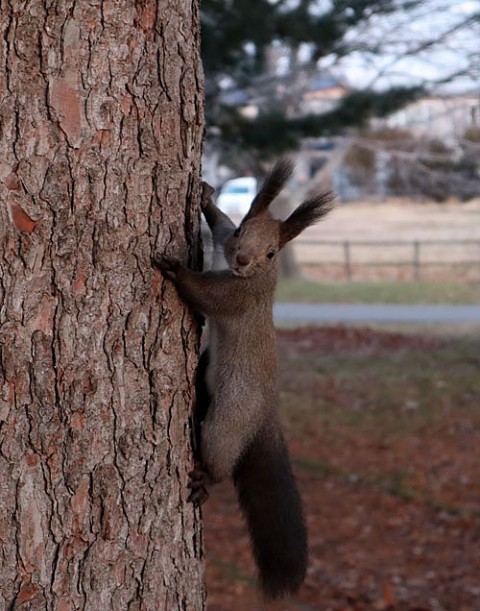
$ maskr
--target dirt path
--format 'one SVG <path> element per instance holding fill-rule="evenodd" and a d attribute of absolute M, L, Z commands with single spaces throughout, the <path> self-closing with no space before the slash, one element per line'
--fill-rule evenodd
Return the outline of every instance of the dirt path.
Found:
<path fill-rule="evenodd" d="M 293 322 L 307 324 L 330 323 L 358 323 L 369 324 L 414 323 L 433 324 L 437 323 L 452 324 L 474 323 L 480 325 L 480 305 L 437 305 L 415 304 L 357 304 L 331 303 L 313 304 L 291 303 L 277 303 L 274 307 L 274 318 L 277 323 L 289 323 Z"/>

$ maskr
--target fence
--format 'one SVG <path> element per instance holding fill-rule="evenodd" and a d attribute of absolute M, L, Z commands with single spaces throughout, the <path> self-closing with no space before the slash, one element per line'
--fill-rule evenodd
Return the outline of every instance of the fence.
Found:
<path fill-rule="evenodd" d="M 305 266 L 318 266 L 325 267 L 334 266 L 340 269 L 344 278 L 350 280 L 360 276 L 363 268 L 377 269 L 383 268 L 405 269 L 410 280 L 421 281 L 427 268 L 442 268 L 447 275 L 455 276 L 459 273 L 464 273 L 467 280 L 480 278 L 480 239 L 448 240 L 406 240 L 384 241 L 354 240 L 321 240 L 301 239 L 296 242 L 295 250 L 298 262 Z"/>

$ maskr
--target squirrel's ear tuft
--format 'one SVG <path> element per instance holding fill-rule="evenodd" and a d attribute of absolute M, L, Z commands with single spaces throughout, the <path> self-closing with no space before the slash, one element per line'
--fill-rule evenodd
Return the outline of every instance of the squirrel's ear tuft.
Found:
<path fill-rule="evenodd" d="M 249 210 L 242 222 L 248 219 L 256 216 L 267 209 L 270 204 L 280 192 L 291 176 L 293 172 L 294 166 L 290 159 L 284 158 L 277 163 L 272 170 L 263 183 L 259 191 L 252 202 Z"/>
<path fill-rule="evenodd" d="M 320 194 L 308 199 L 295 209 L 293 213 L 284 221 L 280 224 L 280 249 L 289 241 L 296 237 L 306 228 L 314 224 L 329 213 L 333 207 L 334 195 L 330 192 Z"/>

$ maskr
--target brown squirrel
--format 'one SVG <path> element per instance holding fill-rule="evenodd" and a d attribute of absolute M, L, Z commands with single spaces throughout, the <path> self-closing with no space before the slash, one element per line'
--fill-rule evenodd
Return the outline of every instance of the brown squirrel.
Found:
<path fill-rule="evenodd" d="M 332 198 L 328 193 L 307 199 L 283 222 L 274 219 L 267 208 L 291 176 L 293 167 L 290 161 L 282 160 L 276 165 L 263 184 L 238 228 L 211 200 L 213 189 L 204 183 L 201 208 L 213 235 L 214 247 L 213 271 L 203 272 L 192 271 L 178 262 L 157 253 L 152 261 L 176 286 L 179 293 L 195 310 L 209 318 L 209 346 L 200 359 L 197 377 L 197 395 L 196 418 L 201 421 L 199 438 L 201 466 L 190 474 L 191 500 L 198 504 L 206 500 L 206 484 L 233 477 L 242 509 L 247 521 L 260 578 L 260 585 L 267 598 L 276 598 L 297 591 L 305 578 L 307 559 L 307 536 L 301 503 L 276 409 L 278 401 L 276 344 L 272 313 L 277 274 L 277 256 L 284 245 L 330 211 Z"/>

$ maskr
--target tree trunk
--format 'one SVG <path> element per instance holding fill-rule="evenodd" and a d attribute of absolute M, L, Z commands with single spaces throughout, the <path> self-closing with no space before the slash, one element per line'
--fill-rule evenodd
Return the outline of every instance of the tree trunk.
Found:
<path fill-rule="evenodd" d="M 193 396 L 192 383 L 197 357 L 198 332 L 195 323 L 170 283 L 151 267 L 151 256 L 156 249 L 192 262 L 198 249 L 199 214 L 198 209 L 200 149 L 203 124 L 202 79 L 198 55 L 199 19 L 197 0 L 99 0 L 83 2 L 64 0 L 0 0 L 0 146 L 0 609 L 62 610 L 144 610 L 203 609 L 204 599 L 201 532 L 198 515 L 187 501 L 187 473 L 192 467 L 189 418 Z"/>

